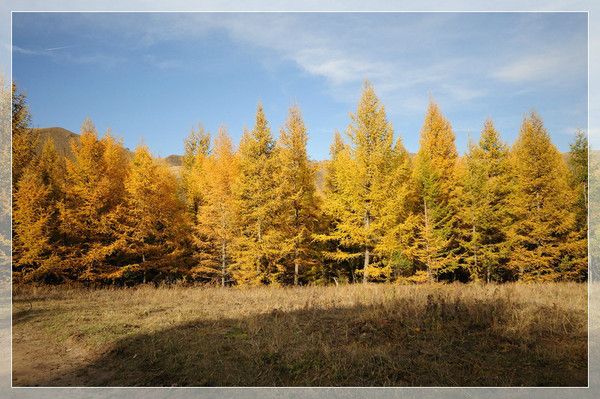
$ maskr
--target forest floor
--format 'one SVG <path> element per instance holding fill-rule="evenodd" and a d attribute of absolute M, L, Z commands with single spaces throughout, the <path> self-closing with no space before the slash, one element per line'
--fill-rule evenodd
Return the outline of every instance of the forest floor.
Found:
<path fill-rule="evenodd" d="M 353 285 L 334 287 L 268 288 L 141 287 L 122 289 L 89 289 L 60 287 L 15 287 L 13 299 L 13 386 L 587 386 L 587 285 L 571 283 L 527 285 L 432 285 L 410 286 L 386 285 Z"/>

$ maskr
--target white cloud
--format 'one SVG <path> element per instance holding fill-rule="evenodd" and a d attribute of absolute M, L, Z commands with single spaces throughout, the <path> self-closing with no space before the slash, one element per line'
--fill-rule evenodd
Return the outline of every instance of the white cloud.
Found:
<path fill-rule="evenodd" d="M 529 82 L 558 80 L 561 81 L 574 76 L 573 71 L 585 69 L 587 65 L 587 59 L 580 54 L 569 42 L 556 48 L 522 56 L 497 69 L 493 72 L 492 76 L 502 81 L 509 82 Z"/>

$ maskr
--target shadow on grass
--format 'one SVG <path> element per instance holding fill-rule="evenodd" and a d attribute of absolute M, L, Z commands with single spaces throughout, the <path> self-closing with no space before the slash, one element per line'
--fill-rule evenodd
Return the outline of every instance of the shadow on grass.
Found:
<path fill-rule="evenodd" d="M 47 316 L 49 313 L 55 313 L 46 309 L 41 309 L 27 308 L 29 309 L 24 309 L 13 312 L 12 316 L 12 320 L 13 326 L 28 322 L 33 320 L 42 316 Z"/>
<path fill-rule="evenodd" d="M 306 309 L 284 312 L 277 310 L 244 318 L 212 321 L 200 320 L 149 333 L 131 336 L 116 342 L 111 350 L 91 363 L 75 367 L 70 371 L 34 383 L 39 386 L 583 386 L 587 385 L 587 339 L 584 313 L 573 315 L 555 307 L 537 307 L 535 316 L 527 323 L 513 324 L 517 305 L 497 300 L 482 300 L 466 305 L 460 302 L 446 303 L 442 300 L 430 298 L 425 306 L 405 299 L 379 306 L 357 306 L 348 308 Z M 571 320 L 560 328 L 557 320 Z"/>

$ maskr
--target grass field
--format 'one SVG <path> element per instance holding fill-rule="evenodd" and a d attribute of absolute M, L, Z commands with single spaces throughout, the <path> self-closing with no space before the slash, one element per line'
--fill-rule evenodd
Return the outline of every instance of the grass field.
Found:
<path fill-rule="evenodd" d="M 13 386 L 583 386 L 587 385 L 587 285 L 565 283 L 529 285 L 425 285 L 421 286 L 363 285 L 328 287 L 235 289 L 230 288 L 173 287 L 87 290 L 63 287 L 16 287 L 13 301 Z"/>

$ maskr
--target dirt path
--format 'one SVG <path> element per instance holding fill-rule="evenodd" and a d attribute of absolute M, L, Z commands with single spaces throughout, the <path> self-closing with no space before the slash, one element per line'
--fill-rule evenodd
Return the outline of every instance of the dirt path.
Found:
<path fill-rule="evenodd" d="M 44 382 L 54 381 L 53 386 L 82 386 L 86 383 L 75 370 L 82 369 L 95 358 L 101 356 L 102 352 L 88 350 L 71 339 L 64 341 L 62 345 L 49 345 L 48 340 L 43 340 L 17 331 L 13 335 L 13 386 L 45 386 Z M 43 348 L 43 354 L 41 354 L 40 348 Z"/>

